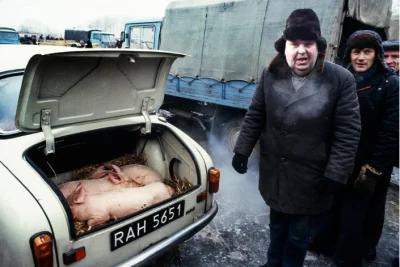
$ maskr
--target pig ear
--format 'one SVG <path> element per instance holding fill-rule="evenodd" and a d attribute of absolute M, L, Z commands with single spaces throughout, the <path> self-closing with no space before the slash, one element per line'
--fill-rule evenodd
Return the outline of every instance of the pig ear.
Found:
<path fill-rule="evenodd" d="M 74 194 L 73 199 L 76 204 L 79 204 L 84 203 L 85 199 L 85 190 L 81 183 L 80 182 L 75 190 Z"/>
<path fill-rule="evenodd" d="M 109 178 L 111 181 L 111 182 L 115 184 L 119 184 L 124 180 L 122 175 L 118 173 L 113 172 L 109 172 L 108 174 Z"/>
<path fill-rule="evenodd" d="M 120 173 L 122 173 L 122 171 L 118 166 L 114 165 L 112 165 L 112 169 L 113 168 L 115 172 Z"/>
<path fill-rule="evenodd" d="M 104 165 L 102 165 L 100 166 L 95 170 L 105 170 L 105 169 Z"/>
<path fill-rule="evenodd" d="M 89 177 L 89 179 L 98 179 L 102 178 L 107 175 L 104 170 L 105 170 L 105 168 L 103 164 L 102 166 L 100 166 L 92 173 L 91 174 Z"/>

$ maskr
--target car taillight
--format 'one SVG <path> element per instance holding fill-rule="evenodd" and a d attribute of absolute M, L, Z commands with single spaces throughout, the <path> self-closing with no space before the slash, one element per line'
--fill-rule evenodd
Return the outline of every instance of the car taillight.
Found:
<path fill-rule="evenodd" d="M 80 247 L 80 248 L 72 250 L 63 254 L 63 261 L 65 265 L 68 265 L 73 263 L 82 259 L 86 257 L 85 247 Z"/>
<path fill-rule="evenodd" d="M 202 202 L 202 201 L 207 200 L 208 194 L 206 191 L 204 191 L 197 196 L 197 203 Z"/>
<path fill-rule="evenodd" d="M 214 193 L 218 192 L 219 188 L 220 175 L 220 171 L 214 168 L 210 168 L 209 171 L 209 191 L 210 193 Z"/>
<path fill-rule="evenodd" d="M 30 241 L 36 267 L 52 267 L 53 265 L 53 243 L 52 238 L 50 233 L 46 232 L 42 233 L 39 233 L 32 236 Z"/>

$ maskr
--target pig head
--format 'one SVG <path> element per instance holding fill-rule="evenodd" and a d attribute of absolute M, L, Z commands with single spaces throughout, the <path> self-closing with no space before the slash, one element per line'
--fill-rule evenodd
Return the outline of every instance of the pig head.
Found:
<path fill-rule="evenodd" d="M 127 188 L 114 191 L 91 193 L 87 191 L 82 183 L 79 183 L 71 195 L 66 199 L 71 209 L 73 217 L 82 221 L 86 221 L 89 227 L 95 226 L 103 223 L 107 221 L 111 218 L 117 218 L 129 215 L 141 209 L 162 201 L 169 198 L 174 194 L 174 190 L 170 187 L 160 182 L 155 182 L 143 187 L 133 188 Z"/>

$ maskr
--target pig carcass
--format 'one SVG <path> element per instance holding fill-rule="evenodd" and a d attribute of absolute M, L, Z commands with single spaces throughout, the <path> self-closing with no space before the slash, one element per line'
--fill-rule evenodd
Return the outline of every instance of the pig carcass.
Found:
<path fill-rule="evenodd" d="M 82 221 L 87 221 L 88 226 L 91 227 L 101 224 L 107 221 L 111 218 L 123 217 L 133 213 L 139 210 L 169 198 L 174 194 L 174 189 L 160 182 L 154 182 L 142 187 L 134 188 L 127 188 L 113 191 L 92 193 L 87 192 L 84 185 L 80 182 L 72 194 L 68 196 L 67 201 L 75 218 Z"/>
<path fill-rule="evenodd" d="M 120 168 L 115 165 L 105 165 L 101 166 L 94 172 L 85 179 L 78 181 L 73 181 L 58 185 L 60 190 L 66 198 L 73 192 L 79 183 L 82 183 L 88 193 L 103 192 L 121 189 L 122 188 L 140 187 L 153 182 L 162 182 L 162 176 L 156 171 L 151 168 L 144 165 L 134 164 L 127 165 Z"/>

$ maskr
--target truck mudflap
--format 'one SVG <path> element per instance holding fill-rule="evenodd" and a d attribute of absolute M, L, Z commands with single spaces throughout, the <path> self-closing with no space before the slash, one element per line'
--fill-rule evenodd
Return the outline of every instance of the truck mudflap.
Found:
<path fill-rule="evenodd" d="M 115 266 L 117 267 L 142 266 L 150 261 L 156 257 L 164 253 L 169 249 L 180 244 L 193 236 L 197 233 L 208 224 L 209 224 L 218 212 L 218 205 L 216 201 L 214 201 L 213 205 L 207 213 L 198 220 L 193 223 L 175 234 L 149 247 L 143 251 L 139 254 Z"/>

